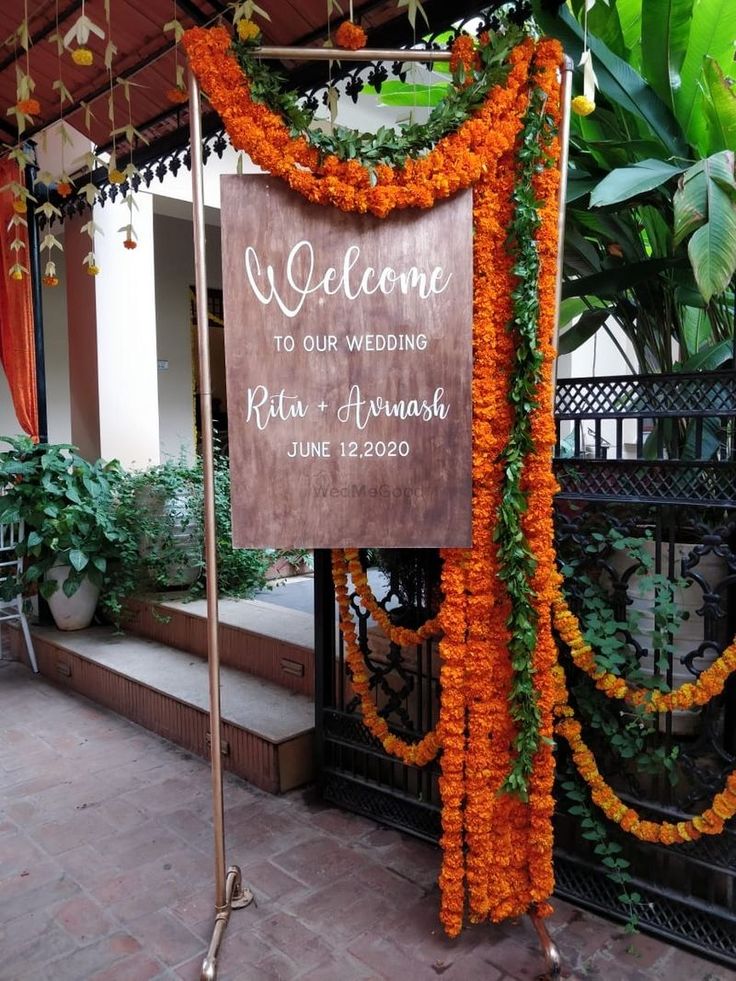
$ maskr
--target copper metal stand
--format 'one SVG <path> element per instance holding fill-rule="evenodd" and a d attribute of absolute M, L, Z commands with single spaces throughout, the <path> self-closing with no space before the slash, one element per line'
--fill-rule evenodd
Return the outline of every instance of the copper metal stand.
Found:
<path fill-rule="evenodd" d="M 191 70 L 189 76 L 191 152 L 195 271 L 202 449 L 204 476 L 204 511 L 208 661 L 209 677 L 211 769 L 215 872 L 215 920 L 212 937 L 201 972 L 201 981 L 214 981 L 217 975 L 217 956 L 231 910 L 244 907 L 253 900 L 253 894 L 242 886 L 240 869 L 235 865 L 226 870 L 223 791 L 218 620 L 216 530 L 214 500 L 214 460 L 209 349 L 202 154 L 201 113 L 199 85 Z"/>
<path fill-rule="evenodd" d="M 562 959 L 558 948 L 550 936 L 544 919 L 535 911 L 530 911 L 529 916 L 538 936 L 545 960 L 547 971 L 544 981 L 556 981 L 561 977 Z"/>
<path fill-rule="evenodd" d="M 214 461 L 208 323 L 200 88 L 191 68 L 189 74 L 189 97 L 195 272 L 202 450 L 204 477 L 204 505 L 208 667 L 209 673 L 211 772 L 215 871 L 215 919 L 211 941 L 201 970 L 200 981 L 214 981 L 217 976 L 217 957 L 232 910 L 245 907 L 253 901 L 253 893 L 242 885 L 240 869 L 234 865 L 226 869 L 223 790 L 219 644 L 218 635 L 219 620 L 217 586 L 216 530 L 214 503 Z M 284 60 L 321 60 L 447 62 L 449 50 L 379 49 L 363 49 L 349 52 L 339 49 L 313 48 L 263 47 L 251 52 L 259 58 Z M 564 217 L 572 62 L 566 57 L 562 83 L 563 109 L 562 118 L 559 247 L 556 308 L 558 323 L 562 272 L 562 241 L 564 234 Z M 541 918 L 532 912 L 531 918 L 540 939 L 550 978 L 559 978 L 561 960 Z"/>

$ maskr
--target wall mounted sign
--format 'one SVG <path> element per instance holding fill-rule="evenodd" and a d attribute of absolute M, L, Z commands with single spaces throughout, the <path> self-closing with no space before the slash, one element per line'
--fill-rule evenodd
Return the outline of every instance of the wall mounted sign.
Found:
<path fill-rule="evenodd" d="M 225 344 L 234 544 L 241 547 L 466 547 L 471 545 L 472 213 L 472 194 L 467 190 L 427 211 L 405 210 L 383 219 L 312 205 L 273 177 L 232 175 L 221 178 Z"/>

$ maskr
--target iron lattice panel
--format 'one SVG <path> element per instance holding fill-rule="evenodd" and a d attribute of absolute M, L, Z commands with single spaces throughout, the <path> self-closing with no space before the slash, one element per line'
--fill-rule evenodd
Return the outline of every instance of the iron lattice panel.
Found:
<path fill-rule="evenodd" d="M 673 892 L 660 890 L 651 884 L 634 879 L 630 887 L 641 895 L 642 902 L 638 910 L 640 928 L 646 931 L 710 957 L 732 968 L 736 967 L 736 923 L 716 906 L 697 902 L 683 893 L 679 896 Z M 558 849 L 555 862 L 556 895 L 598 913 L 624 921 L 628 920 L 628 912 L 618 899 L 620 887 L 605 876 L 598 867 L 594 866 Z"/>
<path fill-rule="evenodd" d="M 643 461 L 639 460 L 604 460 L 568 458 L 554 460 L 554 471 L 560 485 L 559 500 L 595 501 L 617 503 L 675 505 L 729 508 L 736 508 L 736 463 L 713 461 L 684 462 L 676 460 Z"/>
<path fill-rule="evenodd" d="M 617 376 L 592 379 L 564 379 L 557 382 L 555 404 L 555 414 L 558 419 L 706 417 L 736 415 L 736 373 L 730 371 L 706 373 L 678 373 L 665 375 Z"/>
<path fill-rule="evenodd" d="M 341 807 L 364 815 L 380 823 L 410 834 L 432 843 L 437 843 L 441 833 L 439 809 L 434 805 L 421 802 L 409 797 L 400 796 L 395 789 L 380 787 L 347 775 L 343 772 L 327 768 L 322 771 L 321 786 L 322 796 L 327 800 Z"/>

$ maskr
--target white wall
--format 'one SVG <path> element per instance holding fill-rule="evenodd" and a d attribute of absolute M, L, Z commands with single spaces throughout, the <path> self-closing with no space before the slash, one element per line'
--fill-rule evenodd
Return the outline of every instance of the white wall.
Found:
<path fill-rule="evenodd" d="M 190 459 L 194 451 L 194 388 L 190 298 L 190 289 L 194 284 L 194 259 L 192 224 L 189 220 L 154 214 L 154 230 L 156 281 L 156 315 L 157 359 L 168 363 L 168 367 L 158 372 L 160 457 L 179 457 L 182 452 Z M 206 229 L 206 248 L 208 284 L 210 288 L 221 288 L 221 256 L 219 227 L 207 224 Z"/>

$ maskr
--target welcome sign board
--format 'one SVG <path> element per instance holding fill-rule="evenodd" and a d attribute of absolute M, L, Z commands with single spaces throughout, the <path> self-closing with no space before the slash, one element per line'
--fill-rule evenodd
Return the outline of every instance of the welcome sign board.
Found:
<path fill-rule="evenodd" d="M 222 224 L 225 343 L 234 543 L 240 547 L 468 547 L 471 543 L 472 215 L 471 191 L 464 192 L 428 211 L 407 210 L 383 219 L 312 205 L 273 177 L 248 175 L 222 177 Z"/>

